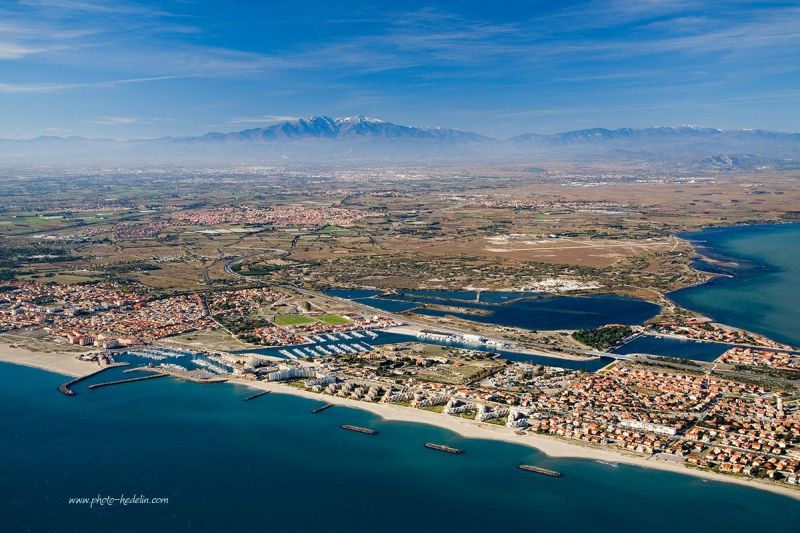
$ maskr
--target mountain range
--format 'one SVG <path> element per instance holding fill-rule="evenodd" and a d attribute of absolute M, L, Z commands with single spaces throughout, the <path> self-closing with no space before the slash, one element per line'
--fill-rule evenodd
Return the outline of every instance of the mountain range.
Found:
<path fill-rule="evenodd" d="M 629 161 L 722 169 L 753 168 L 800 168 L 800 134 L 760 130 L 724 130 L 691 126 L 611 129 L 595 128 L 547 135 L 528 133 L 501 140 L 466 131 L 444 128 L 425 128 L 402 125 L 363 116 L 336 118 L 313 116 L 230 133 L 211 132 L 200 136 L 126 140 L 44 136 L 26 140 L 0 139 L 0 164 L 40 164 L 142 163 L 151 162 L 202 163 L 292 162 L 296 163 L 351 162 L 493 161 L 500 159 L 514 161 L 556 160 L 582 162 L 612 162 Z"/>

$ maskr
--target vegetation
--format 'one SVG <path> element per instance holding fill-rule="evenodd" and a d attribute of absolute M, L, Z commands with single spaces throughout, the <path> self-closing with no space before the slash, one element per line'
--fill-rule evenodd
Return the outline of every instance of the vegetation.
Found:
<path fill-rule="evenodd" d="M 573 338 L 579 342 L 592 347 L 596 349 L 603 350 L 616 345 L 622 340 L 632 334 L 632 329 L 626 326 L 622 327 L 616 326 L 609 326 L 600 328 L 587 330 L 579 330 L 573 333 Z"/>
<path fill-rule="evenodd" d="M 296 314 L 292 314 L 288 315 L 280 315 L 276 316 L 274 321 L 276 325 L 281 326 L 298 325 L 312 323 L 315 321 L 313 318 L 306 315 Z"/>
<path fill-rule="evenodd" d="M 319 321 L 326 325 L 336 326 L 337 325 L 343 325 L 348 323 L 349 321 L 348 319 L 339 315 L 331 314 L 327 314 L 319 317 Z"/>

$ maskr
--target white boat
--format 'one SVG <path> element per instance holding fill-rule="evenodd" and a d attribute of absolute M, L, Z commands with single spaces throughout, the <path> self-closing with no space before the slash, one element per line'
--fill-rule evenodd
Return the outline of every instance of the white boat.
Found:
<path fill-rule="evenodd" d="M 287 357 L 292 357 L 292 355 L 288 350 L 284 349 L 279 349 L 279 353 Z"/>
<path fill-rule="evenodd" d="M 351 336 L 346 333 L 342 332 L 338 335 L 342 338 L 347 340 L 351 340 L 352 338 Z"/>
<path fill-rule="evenodd" d="M 324 336 L 329 340 L 331 341 L 335 341 L 339 340 L 338 338 L 330 334 L 325 334 Z"/>
<path fill-rule="evenodd" d="M 364 335 L 356 331 L 352 331 L 350 334 L 356 338 L 364 338 Z"/>

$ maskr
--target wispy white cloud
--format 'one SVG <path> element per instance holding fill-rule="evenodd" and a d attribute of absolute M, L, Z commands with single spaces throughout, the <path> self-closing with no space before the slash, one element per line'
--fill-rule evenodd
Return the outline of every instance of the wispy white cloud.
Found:
<path fill-rule="evenodd" d="M 20 59 L 30 55 L 42 52 L 45 49 L 28 46 L 22 44 L 11 42 L 0 42 L 0 60 Z"/>
<path fill-rule="evenodd" d="M 228 124 L 238 125 L 255 124 L 272 124 L 287 121 L 294 120 L 299 117 L 284 115 L 261 115 L 263 116 L 247 117 L 239 117 L 229 120 Z"/>
<path fill-rule="evenodd" d="M 121 116 L 97 116 L 85 121 L 90 124 L 112 126 L 136 125 L 149 124 L 165 121 L 166 119 L 159 117 L 143 117 Z"/>
<path fill-rule="evenodd" d="M 85 0 L 21 0 L 20 4 L 50 10 L 57 10 L 75 13 L 116 14 L 138 15 L 161 16 L 170 15 L 165 11 L 156 9 L 132 2 L 127 2 L 115 0 L 105 0 L 101 1 Z"/>
<path fill-rule="evenodd" d="M 81 83 L 52 83 L 48 82 L 40 83 L 8 83 L 0 82 L 0 93 L 47 93 L 82 88 L 91 88 L 112 87 L 122 85 L 167 80 L 179 78 L 179 76 L 157 76 L 159 77 L 134 78 L 104 81 Z"/>

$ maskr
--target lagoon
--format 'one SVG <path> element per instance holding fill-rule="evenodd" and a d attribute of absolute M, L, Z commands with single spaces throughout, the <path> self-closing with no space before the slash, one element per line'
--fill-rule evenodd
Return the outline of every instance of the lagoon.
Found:
<path fill-rule="evenodd" d="M 449 307 L 447 310 L 422 308 L 416 309 L 412 312 L 432 316 L 451 316 L 482 323 L 535 330 L 576 329 L 589 329 L 612 323 L 631 325 L 640 324 L 659 313 L 659 306 L 639 299 L 609 294 L 600 294 L 584 296 L 558 296 L 541 293 L 523 292 L 483 291 L 479 294 L 473 291 L 406 291 L 380 296 L 374 291 L 333 289 L 324 292 L 330 295 L 353 300 L 387 310 L 393 310 L 380 306 L 381 300 L 391 301 L 393 306 L 406 301 L 407 306 L 398 309 L 404 311 L 426 303 Z"/>

